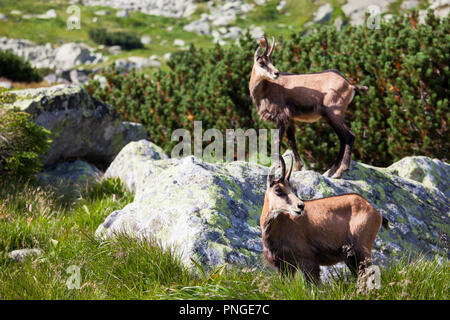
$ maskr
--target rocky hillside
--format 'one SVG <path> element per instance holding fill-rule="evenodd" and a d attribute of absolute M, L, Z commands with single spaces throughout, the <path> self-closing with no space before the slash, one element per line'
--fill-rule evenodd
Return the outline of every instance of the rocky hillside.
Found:
<path fill-rule="evenodd" d="M 235 41 L 248 30 L 253 37 L 258 37 L 265 33 L 279 37 L 288 35 L 292 32 L 307 30 L 317 24 L 330 24 L 339 29 L 346 24 L 364 24 L 365 13 L 372 12 L 371 16 L 377 16 L 378 21 L 390 19 L 394 15 L 401 14 L 411 9 L 418 9 L 422 18 L 429 7 L 438 17 L 447 17 L 450 10 L 450 2 L 446 0 L 372 0 L 368 1 L 346 0 L 333 1 L 273 0 L 193 1 L 177 0 L 166 1 L 154 0 L 127 1 L 119 0 L 101 0 L 44 2 L 24 1 L 3 1 L 0 14 L 0 45 L 3 50 L 9 50 L 29 61 L 32 65 L 45 71 L 45 83 L 86 83 L 90 74 L 99 72 L 101 68 L 113 64 L 118 68 L 127 71 L 132 69 L 152 71 L 164 66 L 171 53 L 181 50 L 186 50 L 191 42 L 199 47 L 211 47 L 216 43 L 224 45 Z M 138 36 L 143 44 L 143 49 L 126 50 L 117 45 L 106 46 L 94 42 L 89 36 L 89 30 L 104 27 L 109 31 L 124 31 Z M 80 29 L 67 29 L 67 22 L 71 16 L 70 5 L 76 5 L 80 12 Z M 39 26 L 39 35 L 34 31 Z M 2 86 L 12 86 L 4 82 Z"/>

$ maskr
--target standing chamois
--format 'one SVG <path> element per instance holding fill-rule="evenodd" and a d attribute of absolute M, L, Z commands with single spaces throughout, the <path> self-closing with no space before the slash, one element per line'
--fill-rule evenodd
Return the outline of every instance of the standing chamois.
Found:
<path fill-rule="evenodd" d="M 293 275 L 298 267 L 303 271 L 308 280 L 318 283 L 320 279 L 320 265 L 333 265 L 343 260 L 354 274 L 358 276 L 358 270 L 362 275 L 371 263 L 371 250 L 377 234 L 382 224 L 385 228 L 389 230 L 389 223 L 370 203 L 361 196 L 353 193 L 334 196 L 308 201 L 302 201 L 293 193 L 293 187 L 289 181 L 292 170 L 293 158 L 289 170 L 286 174 L 286 167 L 283 157 L 280 157 L 281 167 L 281 177 L 276 180 L 274 174 L 269 173 L 267 177 L 267 187 L 260 222 L 263 246 L 263 256 L 268 263 L 274 266 L 281 272 L 288 275 Z"/>
<path fill-rule="evenodd" d="M 325 173 L 328 177 L 341 178 L 344 172 L 349 169 L 355 136 L 345 123 L 344 114 L 356 91 L 366 91 L 369 87 L 353 85 L 341 74 L 336 70 L 327 70 L 319 73 L 299 74 L 281 73 L 274 65 L 271 57 L 275 44 L 275 38 L 268 50 L 268 43 L 265 36 L 259 40 L 259 45 L 254 55 L 254 62 L 249 85 L 250 94 L 257 107 L 259 115 L 263 120 L 275 122 L 280 134 L 277 138 L 279 144 L 286 133 L 290 147 L 293 151 L 296 162 L 295 170 L 301 170 L 301 160 L 296 146 L 295 135 L 296 122 L 315 122 L 322 118 L 326 120 L 336 133 L 340 141 L 340 151 L 332 167 Z M 261 47 L 267 48 L 261 55 Z"/>

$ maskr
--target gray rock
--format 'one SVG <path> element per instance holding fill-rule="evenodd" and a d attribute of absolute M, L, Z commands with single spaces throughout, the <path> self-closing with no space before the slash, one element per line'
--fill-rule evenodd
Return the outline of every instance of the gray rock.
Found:
<path fill-rule="evenodd" d="M 279 11 L 284 11 L 282 10 L 286 7 L 286 3 L 287 4 L 285 0 L 281 0 L 283 1 L 280 1 L 276 8 Z"/>
<path fill-rule="evenodd" d="M 259 26 L 252 25 L 249 27 L 249 31 L 252 37 L 252 38 L 257 39 L 263 36 L 264 34 L 264 30 Z"/>
<path fill-rule="evenodd" d="M 184 30 L 190 32 L 194 32 L 201 35 L 209 35 L 211 34 L 211 30 L 210 25 L 207 21 L 196 20 L 198 21 L 194 21 L 188 24 L 183 27 Z"/>
<path fill-rule="evenodd" d="M 17 96 L 15 103 L 4 105 L 8 108 L 16 107 L 32 115 L 35 123 L 51 131 L 53 140 L 50 150 L 43 156 L 43 164 L 47 166 L 73 159 L 83 159 L 89 162 L 103 166 L 108 165 L 125 145 L 132 141 L 146 138 L 146 132 L 142 125 L 133 125 L 128 122 L 123 122 L 114 108 L 92 97 L 80 86 L 72 85 L 60 85 L 52 87 L 11 91 Z"/>
<path fill-rule="evenodd" d="M 28 258 L 38 257 L 42 255 L 42 250 L 40 249 L 34 248 L 32 249 L 22 249 L 14 250 L 8 253 L 8 257 L 14 261 L 17 262 L 23 262 Z"/>
<path fill-rule="evenodd" d="M 447 18 L 450 12 L 450 0 L 431 0 L 429 1 L 430 5 L 429 8 L 434 10 L 434 14 L 439 17 L 442 18 Z"/>
<path fill-rule="evenodd" d="M 0 88 L 12 89 L 13 87 L 12 83 L 9 81 L 0 81 Z"/>
<path fill-rule="evenodd" d="M 328 3 L 327 3 L 318 8 L 318 9 L 314 15 L 314 17 L 313 21 L 316 22 L 321 23 L 329 21 L 331 19 L 333 12 L 333 7 Z"/>
<path fill-rule="evenodd" d="M 96 74 L 95 74 L 93 78 L 94 81 L 99 81 L 100 85 L 101 88 L 103 89 L 107 87 L 107 79 L 103 76 Z"/>
<path fill-rule="evenodd" d="M 108 53 L 113 55 L 117 55 L 122 53 L 122 50 L 120 46 L 119 45 L 116 45 L 108 47 L 108 50 L 107 48 Z"/>
<path fill-rule="evenodd" d="M 61 70 L 67 70 L 72 68 L 77 65 L 96 61 L 97 58 L 88 47 L 82 44 L 72 43 L 65 43 L 60 47 L 56 49 L 55 62 Z"/>
<path fill-rule="evenodd" d="M 144 45 L 148 45 L 152 43 L 152 39 L 151 36 L 147 35 L 145 35 L 141 37 L 141 43 Z"/>
<path fill-rule="evenodd" d="M 348 0 L 346 4 L 341 7 L 344 12 L 346 16 L 350 18 L 350 23 L 356 25 L 360 25 L 364 24 L 366 12 L 368 12 L 369 5 L 377 6 L 380 14 L 388 11 L 388 7 L 390 3 L 394 2 L 396 0 L 370 0 L 366 1 L 354 0 Z"/>
<path fill-rule="evenodd" d="M 53 166 L 38 174 L 38 181 L 42 184 L 62 185 L 73 186 L 85 186 L 87 182 L 90 186 L 99 180 L 102 174 L 95 166 L 84 161 L 78 160 L 72 162 L 67 162 L 59 163 Z"/>
<path fill-rule="evenodd" d="M 417 0 L 406 0 L 401 4 L 401 8 L 404 10 L 409 10 L 415 8 L 419 3 L 419 1 Z"/>
<path fill-rule="evenodd" d="M 105 16 L 110 14 L 111 13 L 107 10 L 97 10 L 99 11 L 95 11 L 94 14 L 98 16 Z"/>
<path fill-rule="evenodd" d="M 108 239 L 119 233 L 125 233 L 138 239 L 155 236 L 165 247 L 174 247 L 188 266 L 191 257 L 207 268 L 225 263 L 252 265 L 261 265 L 261 254 L 262 246 L 260 237 L 259 218 L 262 209 L 267 168 L 253 163 L 241 162 L 210 164 L 191 156 L 181 159 L 165 159 L 153 144 L 141 141 L 125 146 L 105 174 L 109 177 L 119 177 L 135 195 L 134 202 L 119 210 L 111 213 L 96 231 L 97 238 Z M 442 252 L 444 245 L 439 238 L 441 230 L 447 230 L 450 223 L 450 205 L 447 198 L 450 165 L 424 157 L 410 157 L 398 162 L 387 168 L 379 168 L 354 162 L 345 179 L 330 179 L 312 171 L 301 171 L 292 173 L 292 182 L 299 197 L 306 200 L 354 192 L 359 193 L 371 202 L 391 223 L 392 230 L 381 230 L 377 237 L 372 254 L 376 264 L 384 264 L 402 254 L 422 252 L 431 255 Z"/>
<path fill-rule="evenodd" d="M 129 15 L 128 10 L 120 10 L 116 13 L 116 17 L 125 18 L 129 17 Z"/>
<path fill-rule="evenodd" d="M 57 17 L 57 14 L 55 10 L 53 9 L 51 9 L 49 10 L 43 14 L 37 15 L 35 15 L 36 18 L 41 19 L 52 19 Z"/>
<path fill-rule="evenodd" d="M 182 47 L 186 45 L 186 42 L 183 40 L 179 39 L 175 39 L 173 43 L 173 45 L 177 46 Z"/>
<path fill-rule="evenodd" d="M 0 21 L 7 21 L 8 19 L 7 15 L 0 13 Z"/>
<path fill-rule="evenodd" d="M 108 7 L 120 10 L 133 12 L 136 11 L 151 15 L 179 18 L 190 16 L 196 9 L 196 5 L 194 0 L 136 0 L 132 1 L 126 0 L 84 0 L 82 5 Z"/>
<path fill-rule="evenodd" d="M 338 31 L 340 31 L 344 25 L 344 22 L 341 16 L 340 16 L 335 19 L 333 24 Z"/>

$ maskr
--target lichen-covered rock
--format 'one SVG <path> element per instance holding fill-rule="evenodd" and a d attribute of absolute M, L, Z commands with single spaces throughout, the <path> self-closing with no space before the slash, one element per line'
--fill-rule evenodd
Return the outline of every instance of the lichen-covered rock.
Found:
<path fill-rule="evenodd" d="M 119 177 L 130 191 L 136 191 L 137 187 L 141 185 L 148 177 L 150 175 L 155 171 L 159 171 L 160 167 L 152 165 L 154 160 L 168 159 L 168 157 L 161 148 L 149 141 L 145 140 L 139 140 L 141 141 L 132 142 L 125 146 L 116 157 L 105 173 L 104 178 L 114 178 Z"/>
<path fill-rule="evenodd" d="M 260 264 L 262 245 L 260 237 L 259 219 L 263 203 L 267 168 L 253 163 L 241 162 L 210 164 L 191 156 L 181 159 L 163 159 L 152 144 L 139 142 L 128 145 L 116 158 L 107 174 L 112 177 L 120 177 L 130 189 L 136 192 L 134 202 L 108 216 L 104 223 L 97 228 L 96 235 L 101 238 L 107 238 L 123 232 L 138 238 L 155 237 L 164 245 L 177 247 L 187 265 L 192 257 L 208 268 L 225 262 L 250 265 Z M 448 181 L 441 180 L 450 174 L 450 165 L 424 157 L 410 157 L 387 168 L 378 168 L 354 162 L 344 179 L 330 179 L 312 171 L 299 171 L 292 174 L 291 180 L 299 197 L 306 200 L 353 192 L 363 195 L 391 222 L 392 230 L 380 230 L 374 247 L 373 256 L 378 263 L 383 263 L 398 254 L 422 252 L 428 254 L 441 253 L 445 244 L 440 241 L 440 232 L 449 232 L 450 218 L 450 205 L 443 191 L 448 189 Z M 411 166 L 421 167 L 424 175 L 417 181 L 409 178 L 414 170 Z"/>
<path fill-rule="evenodd" d="M 52 132 L 52 142 L 50 150 L 44 155 L 43 162 L 46 167 L 56 163 L 76 159 L 82 159 L 101 166 L 107 166 L 128 142 L 146 138 L 147 134 L 142 125 L 128 122 L 123 122 L 114 108 L 109 105 L 99 101 L 91 96 L 80 86 L 72 85 L 59 85 L 51 87 L 10 91 L 15 94 L 16 100 L 12 103 L 5 106 L 10 108 L 15 107 L 31 114 L 35 123 L 46 128 Z"/>
<path fill-rule="evenodd" d="M 101 171 L 91 164 L 81 160 L 77 160 L 73 162 L 66 162 L 60 163 L 38 174 L 38 182 L 45 184 L 50 184 L 55 185 L 62 184 L 70 186 L 78 186 L 87 184 L 92 184 L 99 180 L 102 175 Z"/>

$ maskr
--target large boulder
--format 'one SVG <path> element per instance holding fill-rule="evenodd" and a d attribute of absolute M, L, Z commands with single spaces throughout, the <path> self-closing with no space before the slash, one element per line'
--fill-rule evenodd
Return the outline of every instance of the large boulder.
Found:
<path fill-rule="evenodd" d="M 210 164 L 192 156 L 181 159 L 168 159 L 151 143 L 144 141 L 130 143 L 121 151 L 106 173 L 107 177 L 119 177 L 135 195 L 134 201 L 121 210 L 113 211 L 98 228 L 95 235 L 106 240 L 122 232 L 138 239 L 156 237 L 163 245 L 177 248 L 184 262 L 189 264 L 191 257 L 208 267 L 222 264 L 226 262 L 249 265 L 260 265 L 262 246 L 260 236 L 259 219 L 263 203 L 266 175 L 269 169 L 254 163 L 242 162 Z M 450 164 L 424 157 L 410 157 L 398 162 L 387 168 L 379 168 L 355 162 L 344 179 L 330 179 L 312 171 L 293 172 L 291 179 L 300 198 L 307 200 L 354 192 L 364 195 L 391 223 L 392 230 L 380 230 L 372 253 L 376 263 L 384 263 L 399 254 L 414 253 L 435 254 L 441 252 L 445 244 L 439 240 L 442 232 L 447 232 L 450 224 L 450 205 L 446 195 L 450 172 Z"/>
<path fill-rule="evenodd" d="M 35 123 L 51 131 L 53 140 L 50 150 L 43 156 L 43 164 L 48 167 L 59 162 L 81 159 L 102 167 L 107 167 L 123 147 L 130 142 L 146 138 L 146 132 L 142 125 L 130 122 L 123 122 L 114 108 L 92 97 L 81 86 L 69 85 L 58 85 L 58 86 L 34 89 L 16 90 L 10 92 L 16 95 L 16 101 L 5 107 L 10 108 L 15 107 L 32 115 Z"/>

